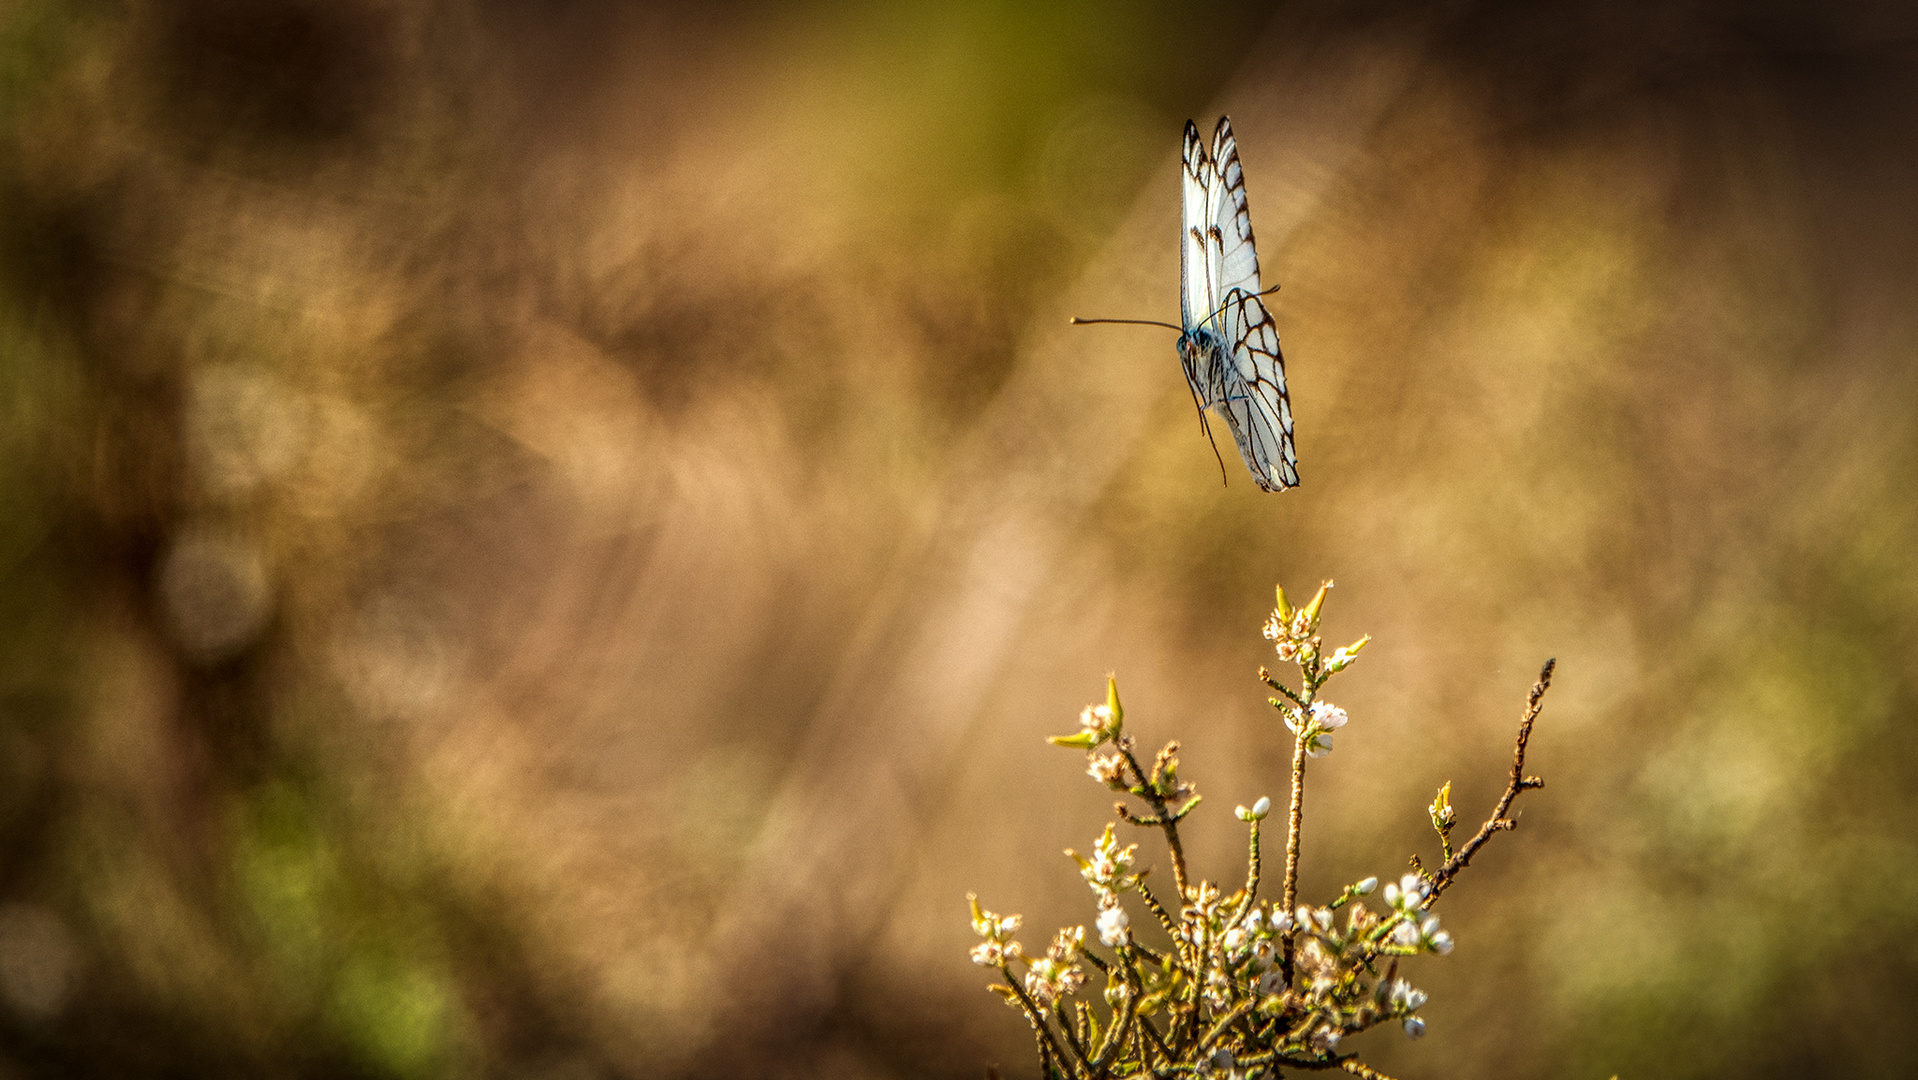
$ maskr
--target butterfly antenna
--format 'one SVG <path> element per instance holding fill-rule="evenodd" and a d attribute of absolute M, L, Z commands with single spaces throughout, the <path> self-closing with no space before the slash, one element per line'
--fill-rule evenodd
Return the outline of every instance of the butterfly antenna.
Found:
<path fill-rule="evenodd" d="M 1200 414 L 1202 429 L 1210 445 L 1214 452 L 1221 471 L 1222 486 L 1229 487 L 1229 482 L 1226 468 L 1223 463 L 1223 459 L 1217 447 L 1209 428 L 1209 423 L 1202 408 Z"/>
<path fill-rule="evenodd" d="M 1209 428 L 1209 423 L 1204 406 L 1199 398 L 1196 390 L 1188 379 L 1188 388 L 1191 395 L 1200 420 L 1203 432 L 1215 454 L 1215 458 L 1218 462 L 1221 469 L 1222 485 L 1229 487 L 1229 481 L 1227 477 L 1227 471 Z"/>
<path fill-rule="evenodd" d="M 1084 325 L 1105 323 L 1160 326 L 1184 334 L 1184 328 L 1160 321 L 1151 320 L 1101 318 L 1088 319 L 1075 316 L 1069 319 L 1070 325 Z"/>
<path fill-rule="evenodd" d="M 1238 295 L 1227 299 L 1225 303 L 1214 310 L 1199 322 L 1203 325 L 1208 324 L 1225 310 L 1243 298 L 1261 297 L 1280 291 L 1281 285 L 1276 284 L 1257 293 L 1246 294 L 1241 290 L 1234 288 L 1231 292 Z"/>

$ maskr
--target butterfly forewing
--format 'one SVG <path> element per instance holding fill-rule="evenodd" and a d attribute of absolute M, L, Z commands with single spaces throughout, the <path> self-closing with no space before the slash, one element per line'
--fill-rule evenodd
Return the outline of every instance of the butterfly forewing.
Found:
<path fill-rule="evenodd" d="M 1214 219 L 1211 183 L 1216 171 L 1193 122 L 1187 121 L 1184 138 L 1182 178 L 1181 301 L 1184 329 L 1190 331 L 1209 318 L 1219 302 L 1212 266 L 1209 235 Z"/>
<path fill-rule="evenodd" d="M 1229 119 L 1222 117 L 1215 131 L 1212 153 L 1215 177 L 1211 185 L 1212 206 L 1210 221 L 1218 230 L 1218 242 L 1221 246 L 1220 271 L 1215 280 L 1219 304 L 1225 303 L 1235 287 L 1253 295 L 1260 291 L 1259 270 L 1246 196 L 1241 163 Z"/>

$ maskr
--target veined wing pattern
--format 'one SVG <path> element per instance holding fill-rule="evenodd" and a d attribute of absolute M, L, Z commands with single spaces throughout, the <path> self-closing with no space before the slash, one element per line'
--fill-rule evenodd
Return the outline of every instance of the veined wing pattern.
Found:
<path fill-rule="evenodd" d="M 1189 386 L 1202 411 L 1213 408 L 1225 418 L 1245 463 L 1262 490 L 1276 491 L 1299 484 L 1291 414 L 1277 330 L 1260 296 L 1259 270 L 1239 157 L 1228 118 L 1220 118 L 1209 153 L 1191 120 L 1185 127 L 1182 178 L 1181 309 L 1183 332 L 1177 344 Z"/>

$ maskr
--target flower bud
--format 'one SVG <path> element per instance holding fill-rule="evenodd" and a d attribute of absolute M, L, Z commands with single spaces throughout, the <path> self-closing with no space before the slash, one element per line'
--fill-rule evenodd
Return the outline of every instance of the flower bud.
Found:
<path fill-rule="evenodd" d="M 1359 882 L 1354 888 L 1354 893 L 1361 896 L 1370 895 L 1377 887 L 1379 882 L 1377 877 L 1369 877 Z"/>
<path fill-rule="evenodd" d="M 1312 600 L 1303 611 L 1306 623 L 1309 628 L 1315 629 L 1318 623 L 1322 606 L 1329 590 L 1333 585 L 1333 581 L 1326 581 L 1320 588 Z"/>
<path fill-rule="evenodd" d="M 1358 653 L 1371 639 L 1368 634 L 1351 645 L 1339 648 L 1328 658 L 1326 666 L 1327 673 L 1336 673 L 1342 670 L 1355 660 Z"/>
<path fill-rule="evenodd" d="M 1417 1017 L 1407 1017 L 1403 1022 L 1404 1029 L 1408 1037 L 1415 1040 L 1424 1036 L 1425 1026 L 1423 1020 Z"/>

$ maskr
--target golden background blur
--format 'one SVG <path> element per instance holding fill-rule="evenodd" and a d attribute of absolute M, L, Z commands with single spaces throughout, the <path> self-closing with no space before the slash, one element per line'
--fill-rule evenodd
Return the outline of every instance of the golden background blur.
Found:
<path fill-rule="evenodd" d="M 965 891 L 1027 918 L 1029 940 L 1093 913 L 1063 846 L 1087 846 L 1111 812 L 1075 754 L 1046 747 L 1115 670 L 1141 740 L 1182 739 L 1185 775 L 1209 796 L 1187 843 L 1201 875 L 1243 872 L 1235 803 L 1282 796 L 1288 743 L 1255 677 L 1274 580 L 1300 594 L 1333 577 L 1327 637 L 1376 640 L 1332 689 L 1354 719 L 1310 774 L 1303 896 L 1432 855 L 1424 805 L 1447 778 L 1469 823 L 1500 790 L 1523 694 L 1547 655 L 1561 662 L 1528 765 L 1548 781 L 1440 908 L 1459 948 L 1408 970 L 1432 996 L 1422 1043 L 1382 1029 L 1353 1047 L 1398 1077 L 1905 1076 L 1918 1017 L 1918 738 L 1918 16 L 1896 4 L 1055 5 L 829 2 L 761 7 L 498 0 L 3 0 L 0 37 L 0 1077 L 960 1077 L 1033 1075 L 1030 1036 L 966 960 Z M 1233 116 L 1297 413 L 1301 490 L 1261 495 L 1227 444 L 1224 488 L 1163 330 L 1066 326 L 1068 315 L 1175 317 L 1178 130 Z"/>

